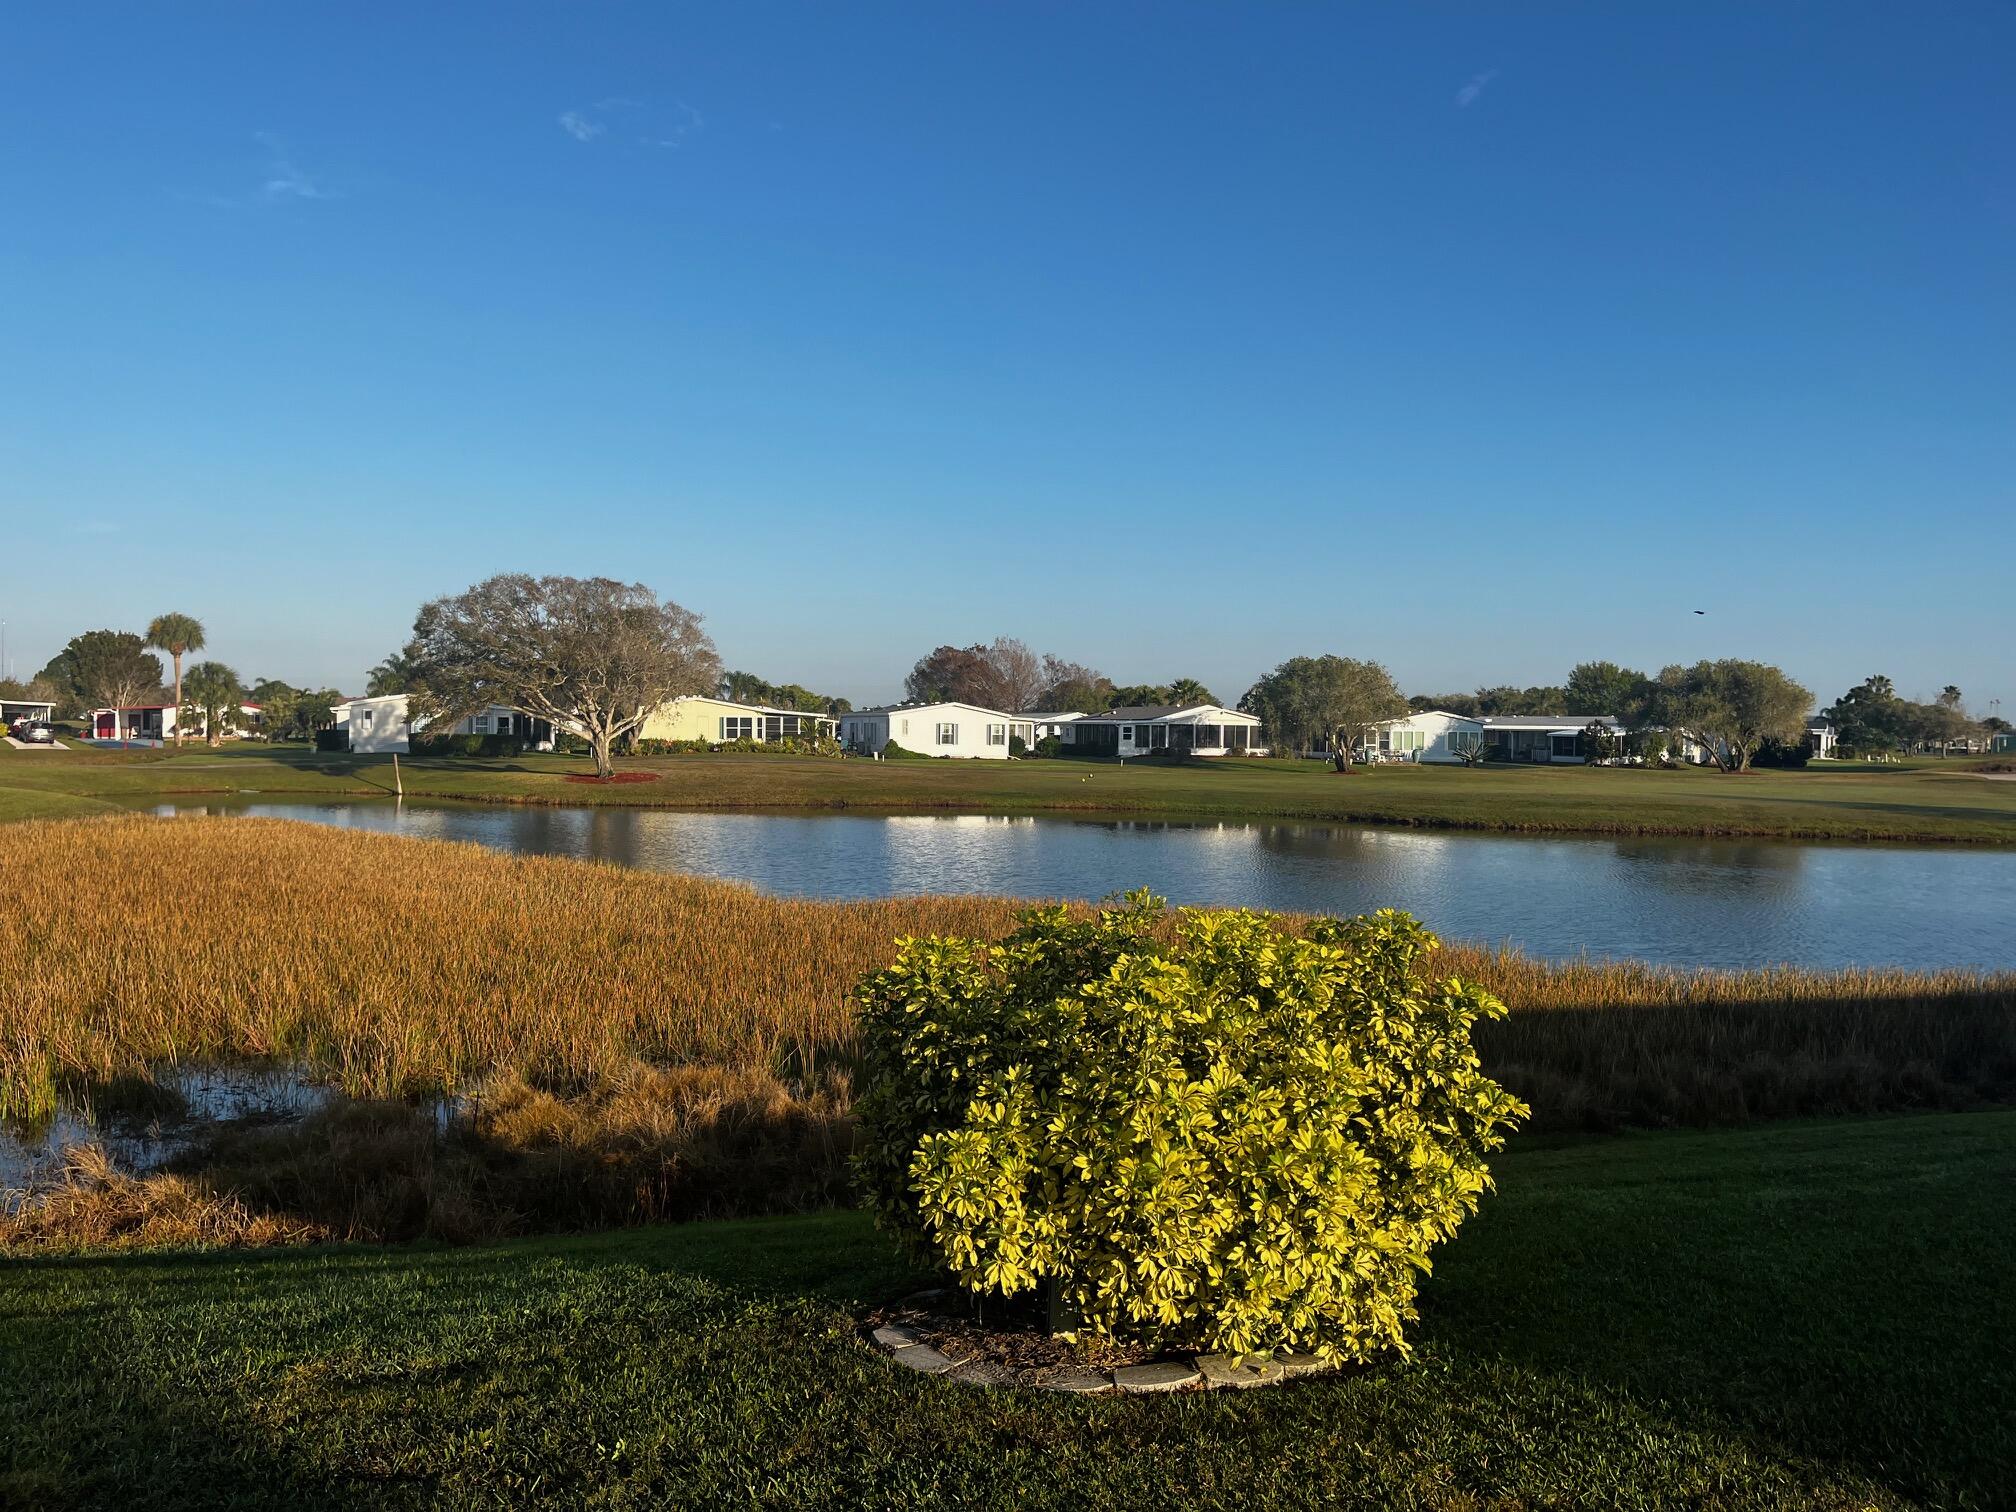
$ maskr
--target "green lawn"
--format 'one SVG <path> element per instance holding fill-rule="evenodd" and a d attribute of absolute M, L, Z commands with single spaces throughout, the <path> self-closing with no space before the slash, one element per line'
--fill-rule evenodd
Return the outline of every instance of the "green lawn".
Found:
<path fill-rule="evenodd" d="M 25 819 L 62 819 L 121 812 L 119 805 L 100 799 L 66 792 L 0 786 L 0 823 Z"/>
<path fill-rule="evenodd" d="M 42 1507 L 673 1505 L 1122 1507 L 1817 1507 L 2006 1505 L 2016 1478 L 2016 1231 L 2006 1199 L 2016 1180 L 2016 1114 L 1976 1114 L 1528 1144 L 1500 1158 L 1502 1190 L 1444 1254 L 1425 1290 L 1413 1363 L 1274 1391 L 1156 1399 L 1065 1400 L 912 1377 L 869 1350 L 854 1332 L 855 1312 L 907 1284 L 902 1270 L 859 1215 L 705 1224 L 469 1248 L 95 1256 L 0 1265 L 0 1504 Z"/>
<path fill-rule="evenodd" d="M 401 761 L 407 796 L 521 803 L 610 803 L 691 808 L 837 807 L 1013 813 L 1067 811 L 1178 817 L 1275 818 L 1541 831 L 2016 843 L 2016 784 L 1982 781 L 1954 763 L 1880 769 L 1852 763 L 1734 777 L 1703 770 L 1669 772 L 1575 767 L 1464 768 L 1393 766 L 1334 776 L 1322 764 L 1245 761 L 1169 766 L 1041 761 L 889 762 L 724 756 L 631 760 L 623 769 L 656 773 L 657 782 L 603 788 L 564 780 L 588 770 L 582 758 L 530 755 L 516 758 Z M 22 753 L 0 745 L 0 787 L 129 803 L 179 795 L 387 796 L 394 786 L 391 758 L 326 755 L 247 744 L 218 751 Z"/>

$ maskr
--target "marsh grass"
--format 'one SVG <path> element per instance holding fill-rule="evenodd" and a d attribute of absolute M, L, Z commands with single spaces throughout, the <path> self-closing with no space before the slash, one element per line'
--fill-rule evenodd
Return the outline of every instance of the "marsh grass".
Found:
<path fill-rule="evenodd" d="M 814 1208 L 845 1197 L 855 1033 L 846 991 L 906 934 L 1004 934 L 1020 906 L 1004 899 L 932 897 L 835 904 L 771 898 L 733 884 L 268 820 L 127 817 L 17 825 L 0 857 L 0 958 L 24 964 L 34 986 L 0 1007 L 0 1116 L 45 1120 L 60 1104 L 145 1112 L 160 1068 L 235 1061 L 280 1062 L 340 1087 L 346 1098 L 297 1126 L 226 1128 L 157 1178 L 81 1170 L 66 1209 L 48 1202 L 0 1222 L 0 1246 L 64 1242 L 77 1233 L 148 1244 L 198 1219 L 190 1203 L 217 1202 L 205 1242 L 272 1242 L 275 1237 L 463 1238 L 654 1219 Z M 1633 963 L 1550 964 L 1502 951 L 1447 945 L 1432 969 L 1483 982 L 1514 1010 L 1476 1035 L 1488 1071 L 1533 1105 L 1536 1130 L 1731 1123 L 1798 1115 L 1957 1108 L 2016 1101 L 2016 974 L 1666 970 Z M 443 1134 L 420 1100 L 444 1098 L 461 1110 Z"/>

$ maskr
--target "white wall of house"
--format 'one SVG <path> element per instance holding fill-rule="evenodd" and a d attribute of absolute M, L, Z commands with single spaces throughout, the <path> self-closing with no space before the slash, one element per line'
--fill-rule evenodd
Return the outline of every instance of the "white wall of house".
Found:
<path fill-rule="evenodd" d="M 1038 712 L 1029 715 L 1034 739 L 1038 740 L 1051 736 L 1062 737 L 1065 727 L 1086 717 L 1081 711 L 1060 711 Z"/>
<path fill-rule="evenodd" d="M 1431 709 L 1377 725 L 1367 743 L 1368 750 L 1379 750 L 1390 758 L 1431 763 L 1456 763 L 1463 760 L 1462 747 L 1482 740 L 1482 721 Z"/>
<path fill-rule="evenodd" d="M 349 747 L 353 752 L 373 754 L 410 752 L 410 733 L 406 694 L 359 698 L 348 703 L 345 723 L 349 736 Z"/>
<path fill-rule="evenodd" d="M 908 751 L 924 756 L 981 759 L 1007 759 L 1011 753 L 1010 739 L 1017 736 L 1030 743 L 1034 729 L 1030 720 L 962 703 L 945 703 L 884 710 L 858 711 L 839 716 L 841 740 L 855 750 L 877 754 L 891 741 Z"/>
<path fill-rule="evenodd" d="M 1581 761 L 1581 755 L 1568 753 L 1579 746 L 1580 732 L 1594 720 L 1580 716 L 1563 716 L 1557 721 L 1460 717 L 1443 711 L 1430 710 L 1383 722 L 1366 731 L 1365 751 L 1383 759 L 1432 763 L 1451 763 L 1463 761 L 1463 747 L 1479 743 L 1502 743 L 1516 736 L 1523 748 L 1544 743 L 1545 755 L 1516 758 L 1558 762 Z M 1621 736 L 1624 729 L 1613 721 L 1601 720 Z"/>
<path fill-rule="evenodd" d="M 199 710 L 191 710 L 192 717 L 185 725 L 172 705 L 126 706 L 116 711 L 110 708 L 93 709 L 90 714 L 91 728 L 95 738 L 106 739 L 118 738 L 124 740 L 172 742 L 178 728 L 183 730 L 185 740 L 207 738 L 207 724 Z M 240 719 L 224 732 L 222 738 L 237 738 L 256 724 L 260 711 L 260 705 L 247 703 L 240 706 Z"/>
<path fill-rule="evenodd" d="M 1144 708 L 1132 713 L 1120 709 L 1101 715 L 1077 717 L 1062 725 L 1058 732 L 1066 747 L 1082 747 L 1096 754 L 1124 758 L 1176 751 L 1208 755 L 1233 754 L 1243 749 L 1265 750 L 1259 741 L 1261 722 L 1257 717 L 1218 705 L 1187 705 L 1159 715 Z"/>
<path fill-rule="evenodd" d="M 369 754 L 409 753 L 414 730 L 408 718 L 408 695 L 397 694 L 351 700 L 346 707 L 350 751 Z M 480 713 L 455 723 L 453 733 L 485 735 L 502 733 L 530 741 L 531 720 L 522 713 L 494 704 Z M 423 731 L 428 727 L 423 719 L 418 727 Z"/>

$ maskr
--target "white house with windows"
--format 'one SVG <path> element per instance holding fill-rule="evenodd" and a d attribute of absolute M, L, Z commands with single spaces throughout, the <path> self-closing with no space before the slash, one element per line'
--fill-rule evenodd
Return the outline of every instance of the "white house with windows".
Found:
<path fill-rule="evenodd" d="M 1033 741 L 1033 722 L 1026 716 L 1017 716 L 962 702 L 889 706 L 854 711 L 838 716 L 841 741 L 851 750 L 875 755 L 892 742 L 907 751 L 920 755 L 985 759 L 1007 759 L 1011 754 L 1011 740 L 1020 739 L 1025 746 Z"/>
<path fill-rule="evenodd" d="M 361 753 L 408 753 L 413 736 L 428 729 L 428 721 L 423 718 L 416 723 L 409 720 L 407 694 L 397 694 L 348 700 L 343 727 L 347 729 L 350 751 Z M 531 745 L 552 739 L 552 725 L 505 706 L 493 705 L 454 724 L 452 733 L 512 737 Z"/>
<path fill-rule="evenodd" d="M 1584 763 L 1583 732 L 1591 723 L 1602 725 L 1619 739 L 1627 732 L 1621 722 L 1609 716 L 1564 715 L 1542 716 L 1465 716 L 1429 709 L 1379 723 L 1366 729 L 1361 749 L 1366 759 L 1431 763 L 1457 763 L 1479 747 L 1489 748 L 1488 759 L 1521 763 Z"/>
<path fill-rule="evenodd" d="M 1065 751 L 1086 756 L 1130 757 L 1157 754 L 1192 754 L 1200 756 L 1240 755 L 1264 751 L 1260 736 L 1261 721 L 1255 716 L 1213 704 L 1201 704 L 1119 707 L 1098 715 L 1077 717 L 1061 725 L 1058 732 Z"/>
<path fill-rule="evenodd" d="M 1034 741 L 1053 736 L 1061 738 L 1065 727 L 1088 716 L 1079 711 L 1070 710 L 1031 713 L 1027 717 L 1032 723 Z"/>
<path fill-rule="evenodd" d="M 173 739 L 179 726 L 186 737 L 207 738 L 207 723 L 200 711 L 190 708 L 191 719 L 185 723 L 180 718 L 180 712 L 173 703 L 151 703 L 142 705 L 98 708 L 89 711 L 89 739 L 150 744 L 165 744 Z M 256 726 L 261 714 L 261 705 L 247 702 L 240 705 L 240 718 L 221 734 L 221 738 L 238 738 L 242 731 Z"/>

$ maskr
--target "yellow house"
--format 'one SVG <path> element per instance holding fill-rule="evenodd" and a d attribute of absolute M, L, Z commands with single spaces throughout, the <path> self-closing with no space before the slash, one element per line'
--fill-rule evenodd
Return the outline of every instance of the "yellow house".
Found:
<path fill-rule="evenodd" d="M 835 720 L 823 715 L 702 696 L 688 696 L 671 700 L 651 713 L 638 732 L 639 738 L 651 740 L 699 740 L 718 744 L 743 739 L 766 742 L 797 738 L 833 737 L 838 727 Z"/>

